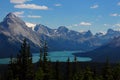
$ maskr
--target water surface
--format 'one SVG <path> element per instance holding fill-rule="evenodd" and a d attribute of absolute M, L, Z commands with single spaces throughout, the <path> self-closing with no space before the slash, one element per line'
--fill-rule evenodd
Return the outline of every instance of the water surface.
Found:
<path fill-rule="evenodd" d="M 56 51 L 52 52 L 48 52 L 48 59 L 49 59 L 53 62 L 59 61 L 60 62 L 66 62 L 69 56 L 70 59 L 70 62 L 74 61 L 74 55 L 72 55 L 72 53 L 81 52 L 79 51 Z M 88 57 L 77 57 L 77 61 L 84 62 L 91 61 L 92 59 Z M 1 59 L 0 60 L 0 64 L 9 64 L 10 58 L 3 58 Z M 34 53 L 33 56 L 33 63 L 37 62 L 39 59 L 39 53 Z"/>

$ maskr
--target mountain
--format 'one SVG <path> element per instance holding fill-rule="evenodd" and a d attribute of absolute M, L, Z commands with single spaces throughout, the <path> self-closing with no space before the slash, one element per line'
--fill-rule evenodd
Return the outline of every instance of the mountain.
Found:
<path fill-rule="evenodd" d="M 117 31 L 110 29 L 109 28 L 106 34 L 100 33 L 96 33 L 94 36 L 90 30 L 89 30 L 85 32 L 79 32 L 72 30 L 70 30 L 64 26 L 61 26 L 56 29 L 52 29 L 48 27 L 41 24 L 39 24 L 35 26 L 34 31 L 39 34 L 39 35 L 42 40 L 46 40 L 48 42 L 49 50 L 58 50 L 56 51 L 61 50 L 78 50 L 87 51 L 95 49 L 101 46 L 110 42 L 114 37 L 118 37 L 120 35 L 120 31 Z"/>
<path fill-rule="evenodd" d="M 106 62 L 106 61 L 108 58 L 110 62 L 115 63 L 120 61 L 120 37 L 115 37 L 112 41 L 107 44 L 100 47 L 94 50 L 82 53 L 76 53 L 73 55 L 80 56 L 91 57 L 93 62 Z"/>
<path fill-rule="evenodd" d="M 0 48 L 0 56 L 3 57 L 10 56 L 11 54 L 15 55 L 14 54 L 18 53 L 19 49 L 23 39 L 26 38 L 29 43 L 30 43 L 32 52 L 37 51 L 36 48 L 37 50 L 40 45 L 40 43 L 41 43 L 39 38 L 37 34 L 31 29 L 26 26 L 25 22 L 20 19 L 20 18 L 16 16 L 12 13 L 9 13 L 0 24 L 0 45 L 1 43 Z"/>
<path fill-rule="evenodd" d="M 35 26 L 34 31 L 38 33 L 40 35 L 41 39 L 46 40 L 48 42 L 48 46 L 50 46 L 49 50 L 55 51 L 55 50 L 59 51 L 57 50 L 90 50 L 96 47 L 96 45 L 92 45 L 92 44 L 93 43 L 88 40 L 92 39 L 93 35 L 90 30 L 86 32 L 82 33 L 76 31 L 70 30 L 64 26 L 57 27 L 59 28 L 57 29 L 52 29 L 46 26 L 39 24 Z"/>
<path fill-rule="evenodd" d="M 18 52 L 22 42 L 25 37 L 31 46 L 31 51 L 32 53 L 39 52 L 39 47 L 42 46 L 43 41 L 47 41 L 48 45 L 49 51 L 55 51 L 72 50 L 89 51 L 97 48 L 103 45 L 108 43 L 113 39 L 116 37 L 119 37 L 120 33 L 120 31 L 116 31 L 111 29 L 108 30 L 106 34 L 98 33 L 97 32 L 94 36 L 90 30 L 89 30 L 85 32 L 78 32 L 73 30 L 69 30 L 67 27 L 63 26 L 61 26 L 56 29 L 51 29 L 50 27 L 40 24 L 35 25 L 34 29 L 29 28 L 25 23 L 25 22 L 18 17 L 13 14 L 14 13 L 9 13 L 0 24 L 0 57 L 7 57 L 11 55 L 11 54 L 16 55 Z"/>
<path fill-rule="evenodd" d="M 48 27 L 41 24 L 36 25 L 34 29 L 35 30 L 33 30 L 26 25 L 25 22 L 18 17 L 13 14 L 14 13 L 9 13 L 0 24 L 0 44 L 1 42 L 0 51 L 0 56 L 3 57 L 9 57 L 11 54 L 16 55 L 18 52 L 22 42 L 25 37 L 31 46 L 31 51 L 34 52 L 39 52 L 39 47 L 42 46 L 42 40 L 46 40 L 48 42 L 49 50 L 49 51 L 68 50 L 88 50 L 93 48 L 92 43 L 90 47 L 89 45 L 89 41 L 88 40 L 93 36 L 91 32 L 91 31 L 86 32 L 82 33 L 80 33 L 76 31 L 70 30 L 64 26 L 61 26 L 57 29 L 52 29 Z"/>
<path fill-rule="evenodd" d="M 103 37 L 110 38 L 119 37 L 120 35 L 120 31 L 116 31 L 112 29 L 108 29 L 108 30 L 105 36 Z"/>
<path fill-rule="evenodd" d="M 54 30 L 49 28 L 48 27 L 41 24 L 37 24 L 34 29 L 34 31 L 35 31 L 40 34 L 44 34 L 49 36 L 53 34 Z"/>

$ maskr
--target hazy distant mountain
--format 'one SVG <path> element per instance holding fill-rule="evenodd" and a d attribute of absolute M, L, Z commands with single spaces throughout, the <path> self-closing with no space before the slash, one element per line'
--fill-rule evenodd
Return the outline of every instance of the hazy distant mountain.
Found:
<path fill-rule="evenodd" d="M 70 30 L 64 26 L 57 27 L 59 28 L 57 29 L 52 29 L 46 26 L 40 24 L 36 26 L 38 27 L 36 28 L 39 28 L 39 30 L 34 30 L 38 32 L 37 33 L 46 35 L 47 37 L 46 39 L 44 36 L 44 40 L 45 39 L 49 42 L 48 44 L 52 44 L 50 45 L 51 46 L 53 46 L 53 47 L 51 47 L 53 51 L 54 50 L 86 50 L 84 51 L 89 50 L 91 50 L 101 46 L 101 45 L 109 43 L 114 37 L 118 37 L 120 35 L 120 31 L 116 31 L 111 29 L 108 30 L 106 34 L 101 33 L 97 33 L 94 35 L 92 34 L 90 30 L 89 30 L 85 32 L 81 32 L 81 33 L 76 31 Z M 54 45 L 51 45 L 54 44 L 56 44 L 58 47 L 59 46 L 60 46 L 59 49 L 53 48 L 54 47 Z M 58 45 L 57 44 L 59 44 L 61 45 Z M 76 46 L 74 47 L 71 46 Z"/>
<path fill-rule="evenodd" d="M 95 48 L 99 46 L 98 45 L 93 44 L 93 42 L 89 41 L 94 37 L 90 30 L 86 32 L 81 33 L 76 31 L 70 30 L 64 26 L 57 27 L 59 28 L 57 29 L 51 29 L 46 26 L 39 24 L 35 26 L 34 30 L 39 34 L 42 39 L 47 40 L 48 44 L 50 47 L 49 49 L 52 50 L 90 50 Z"/>
<path fill-rule="evenodd" d="M 75 55 L 79 56 L 83 56 L 90 57 L 92 58 L 94 62 L 105 62 L 108 58 L 110 62 L 120 62 L 120 37 L 116 37 L 118 38 L 115 38 L 110 42 L 109 43 L 94 50 L 87 52 L 83 53 L 85 54 L 81 53 L 76 53 Z"/>
<path fill-rule="evenodd" d="M 108 30 L 106 34 L 101 33 L 97 33 L 94 35 L 92 34 L 90 30 L 89 30 L 85 32 L 79 32 L 71 30 L 70 30 L 64 26 L 57 27 L 59 28 L 57 29 L 52 29 L 46 26 L 39 24 L 35 26 L 34 30 L 39 34 L 42 39 L 47 40 L 48 44 L 51 47 L 48 49 L 53 50 L 82 50 L 86 51 L 94 49 L 99 47 L 110 42 L 114 37 L 118 37 L 120 34 L 120 32 L 119 31 L 115 31 L 111 29 Z"/>

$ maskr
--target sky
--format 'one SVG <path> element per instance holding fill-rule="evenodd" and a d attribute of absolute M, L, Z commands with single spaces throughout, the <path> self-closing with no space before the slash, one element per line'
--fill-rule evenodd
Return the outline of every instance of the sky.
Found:
<path fill-rule="evenodd" d="M 30 26 L 34 26 L 36 24 L 42 24 L 54 29 L 58 28 L 60 26 L 65 26 L 70 29 L 72 30 L 81 31 L 79 32 L 84 31 L 91 30 L 93 34 L 94 33 L 101 32 L 106 32 L 109 28 L 117 30 L 120 30 L 120 0 L 1 0 L 0 3 L 0 21 L 2 21 L 5 16 L 9 13 L 12 12 L 26 22 L 26 24 Z"/>

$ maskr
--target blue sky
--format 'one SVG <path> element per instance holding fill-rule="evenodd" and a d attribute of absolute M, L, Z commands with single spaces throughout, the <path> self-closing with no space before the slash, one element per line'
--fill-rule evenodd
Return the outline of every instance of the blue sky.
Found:
<path fill-rule="evenodd" d="M 22 19 L 29 25 L 31 26 L 35 24 L 42 24 L 50 27 L 51 28 L 57 28 L 60 26 L 66 26 L 70 29 L 80 31 L 86 31 L 90 29 L 93 33 L 100 32 L 105 32 L 110 28 L 118 30 L 120 30 L 120 0 L 1 0 L 0 3 L 0 21 L 4 20 L 3 19 L 9 12 L 13 12 Z"/>

